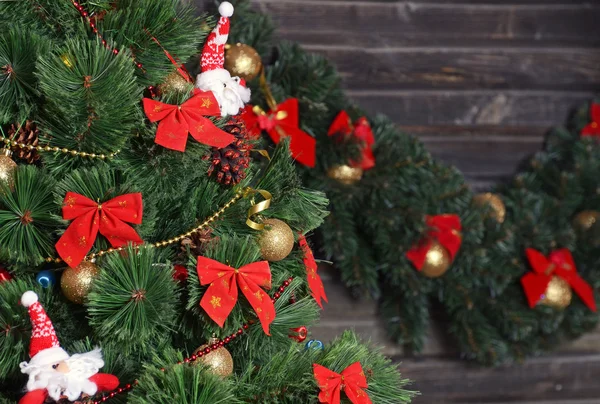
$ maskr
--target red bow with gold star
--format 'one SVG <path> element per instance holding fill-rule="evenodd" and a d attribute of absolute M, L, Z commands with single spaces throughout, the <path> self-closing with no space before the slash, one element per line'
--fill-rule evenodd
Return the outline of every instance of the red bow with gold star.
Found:
<path fill-rule="evenodd" d="M 352 124 L 350 117 L 346 111 L 341 111 L 334 120 L 328 131 L 329 136 L 341 135 L 346 136 L 354 135 L 357 140 L 362 143 L 362 151 L 361 160 L 358 162 L 351 162 L 351 167 L 359 167 L 365 170 L 369 170 L 375 166 L 375 159 L 372 149 L 372 145 L 376 142 L 370 125 L 366 117 L 361 117 Z"/>
<path fill-rule="evenodd" d="M 267 132 L 275 144 L 279 143 L 282 137 L 290 137 L 290 150 L 293 157 L 300 163 L 309 167 L 314 167 L 316 160 L 316 139 L 299 128 L 299 111 L 298 100 L 295 98 L 291 98 L 277 105 L 267 113 L 258 106 L 247 105 L 241 113 L 241 118 L 245 123 L 250 134 L 255 137 L 259 137 L 262 130 Z"/>
<path fill-rule="evenodd" d="M 323 309 L 322 300 L 328 302 L 323 283 L 317 272 L 318 266 L 314 258 L 314 256 L 305 238 L 302 234 L 299 239 L 299 244 L 304 254 L 303 260 L 307 273 L 307 281 L 313 297 L 319 306 Z"/>
<path fill-rule="evenodd" d="M 143 98 L 143 104 L 146 115 L 151 122 L 159 122 L 155 139 L 156 143 L 166 148 L 183 152 L 186 147 L 188 133 L 199 142 L 213 147 L 222 148 L 228 145 L 234 140 L 234 136 L 218 128 L 205 116 L 220 116 L 221 114 L 219 106 L 212 92 L 205 92 L 195 89 L 193 96 L 181 105 L 166 104 L 149 98 Z"/>
<path fill-rule="evenodd" d="M 527 248 L 526 254 L 533 271 L 524 275 L 521 279 L 530 307 L 533 308 L 544 296 L 546 290 L 553 276 L 557 276 L 566 281 L 579 296 L 588 308 L 596 312 L 596 305 L 592 288 L 584 279 L 579 276 L 571 252 L 565 248 L 553 251 L 546 257 L 540 252 L 531 248 Z"/>
<path fill-rule="evenodd" d="M 420 272 L 424 264 L 426 256 L 431 246 L 433 240 L 437 240 L 448 252 L 453 261 L 460 248 L 462 241 L 460 216 L 453 214 L 442 214 L 444 215 L 426 216 L 426 224 L 429 229 L 425 238 L 411 248 L 406 254 L 407 257 Z"/>
<path fill-rule="evenodd" d="M 340 404 L 340 399 L 341 391 L 345 392 L 349 400 L 354 404 L 371 404 L 372 402 L 366 392 L 362 390 L 368 387 L 367 381 L 360 362 L 355 362 L 343 370 L 341 374 L 335 372 L 318 364 L 313 364 L 314 375 L 321 391 L 318 396 L 319 402 L 330 404 Z"/>
<path fill-rule="evenodd" d="M 585 137 L 600 137 L 600 104 L 592 103 L 590 109 L 590 114 L 591 122 L 582 129 L 581 135 Z"/>
<path fill-rule="evenodd" d="M 197 263 L 197 271 L 201 285 L 210 285 L 201 299 L 200 305 L 213 320 L 221 327 L 237 302 L 238 298 L 238 285 L 244 295 L 255 311 L 262 325 L 264 332 L 269 335 L 269 326 L 274 319 L 276 314 L 273 302 L 268 294 L 260 288 L 271 289 L 271 273 L 268 261 L 262 261 L 249 264 L 237 269 L 208 258 L 200 256 Z"/>
<path fill-rule="evenodd" d="M 92 247 L 99 231 L 107 239 L 113 247 L 120 247 L 125 245 L 129 242 L 142 243 L 143 241 L 134 229 L 126 223 L 141 224 L 143 211 L 142 197 L 141 193 L 134 193 L 122 195 L 102 203 L 98 203 L 80 194 L 72 192 L 67 192 L 63 204 L 62 210 L 63 218 L 72 222 L 56 244 L 56 249 L 60 257 L 71 267 L 76 267 L 85 257 Z"/>

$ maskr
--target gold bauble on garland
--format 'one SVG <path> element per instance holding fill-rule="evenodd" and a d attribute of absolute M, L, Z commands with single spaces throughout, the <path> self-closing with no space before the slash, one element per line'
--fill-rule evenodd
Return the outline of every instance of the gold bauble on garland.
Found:
<path fill-rule="evenodd" d="M 426 255 L 424 263 L 421 269 L 422 274 L 430 278 L 436 278 L 445 274 L 452 264 L 452 259 L 447 249 L 436 240 L 432 240 L 430 247 Z"/>
<path fill-rule="evenodd" d="M 75 268 L 68 267 L 63 273 L 61 277 L 61 288 L 67 299 L 76 304 L 82 304 L 90 291 L 94 280 L 97 278 L 99 271 L 98 267 L 94 263 L 87 261 L 83 261 Z"/>
<path fill-rule="evenodd" d="M 192 88 L 192 84 L 187 81 L 182 75 L 176 71 L 171 73 L 170 73 L 158 87 L 161 93 L 167 94 L 176 93 L 185 93 L 189 92 Z"/>
<path fill-rule="evenodd" d="M 274 262 L 282 260 L 288 256 L 292 250 L 295 242 L 292 229 L 283 221 L 276 219 L 267 219 L 263 221 L 265 227 L 260 236 L 258 241 L 260 248 L 262 258 L 268 261 Z"/>
<path fill-rule="evenodd" d="M 600 212 L 592 210 L 586 210 L 580 212 L 574 217 L 573 222 L 573 227 L 579 232 L 583 233 L 588 231 L 598 222 L 600 222 Z"/>
<path fill-rule="evenodd" d="M 3 149 L 0 155 L 0 182 L 7 184 L 10 189 L 14 191 L 14 178 L 15 172 L 17 165 L 10 156 L 12 155 L 11 151 L 7 149 Z"/>
<path fill-rule="evenodd" d="M 362 179 L 363 169 L 359 167 L 353 167 L 346 165 L 337 165 L 328 169 L 327 176 L 341 183 L 348 185 L 354 184 Z"/>
<path fill-rule="evenodd" d="M 500 196 L 496 194 L 490 193 L 483 193 L 474 196 L 473 201 L 476 205 L 482 207 L 487 205 L 490 209 L 487 214 L 488 217 L 495 220 L 499 223 L 503 223 L 505 219 L 506 213 L 506 208 Z"/>
<path fill-rule="evenodd" d="M 212 350 L 208 354 L 204 353 L 203 356 L 198 358 L 194 363 L 195 364 L 201 363 L 209 367 L 211 372 L 216 375 L 223 377 L 227 377 L 233 373 L 233 358 L 227 349 L 223 347 L 219 347 L 218 349 Z M 218 343 L 218 339 L 214 338 L 210 338 L 207 344 L 201 346 L 193 353 L 196 354 L 205 350 L 206 348 Z"/>
<path fill-rule="evenodd" d="M 225 50 L 225 60 L 224 65 L 225 69 L 229 71 L 232 76 L 236 76 L 242 78 L 247 81 L 250 81 L 259 75 L 262 69 L 262 61 L 260 56 L 256 50 L 250 46 L 242 43 L 238 43 L 234 45 L 226 45 Z"/>
<path fill-rule="evenodd" d="M 571 303 L 572 297 L 572 290 L 569 284 L 563 279 L 557 276 L 553 276 L 545 291 L 544 296 L 539 303 L 540 304 L 559 309 L 565 309 Z"/>

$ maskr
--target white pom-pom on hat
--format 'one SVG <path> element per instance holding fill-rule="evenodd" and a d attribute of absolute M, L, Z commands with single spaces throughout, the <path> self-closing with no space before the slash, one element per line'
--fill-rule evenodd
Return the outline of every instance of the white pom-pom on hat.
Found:
<path fill-rule="evenodd" d="M 26 291 L 22 296 L 21 301 L 22 305 L 28 308 L 29 307 L 38 301 L 38 296 L 35 292 L 31 291 Z"/>
<path fill-rule="evenodd" d="M 227 17 L 231 17 L 232 16 L 234 12 L 234 8 L 232 4 L 230 2 L 224 1 L 219 6 L 218 10 L 221 16 Z"/>

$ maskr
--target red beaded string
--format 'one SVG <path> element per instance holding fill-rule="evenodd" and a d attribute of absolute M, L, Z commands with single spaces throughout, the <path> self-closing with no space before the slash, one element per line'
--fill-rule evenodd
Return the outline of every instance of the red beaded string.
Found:
<path fill-rule="evenodd" d="M 209 354 L 213 351 L 218 349 L 230 343 L 238 337 L 255 322 L 251 319 L 249 322 L 245 323 L 235 332 L 230 335 L 207 347 L 203 350 L 186 358 L 182 361 L 178 361 L 175 365 L 189 364 L 204 356 Z M 132 383 L 114 390 L 97 400 L 88 402 L 88 404 L 98 404 L 105 402 L 119 394 L 125 393 L 130 390 L 138 384 L 137 380 Z M 281 296 L 281 295 L 294 279 L 290 277 L 279 287 L 271 300 L 274 304 Z M 162 373 L 168 369 L 161 368 Z"/>
<path fill-rule="evenodd" d="M 110 50 L 115 55 L 119 54 L 119 50 L 110 46 L 107 42 L 102 36 L 96 26 L 96 24 L 90 16 L 89 14 L 80 3 L 75 0 L 72 0 L 72 2 L 75 7 L 79 12 L 83 18 L 85 18 L 88 24 L 91 29 L 97 36 L 101 41 L 104 47 Z M 134 58 L 134 62 L 137 68 L 141 69 L 143 72 L 143 66 L 139 61 L 138 63 Z"/>

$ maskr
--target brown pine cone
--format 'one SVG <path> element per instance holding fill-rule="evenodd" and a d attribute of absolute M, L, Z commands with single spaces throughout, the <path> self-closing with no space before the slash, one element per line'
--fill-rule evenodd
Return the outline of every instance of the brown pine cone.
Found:
<path fill-rule="evenodd" d="M 7 137 L 12 140 L 28 145 L 37 146 L 39 141 L 39 131 L 36 124 L 32 121 L 28 120 L 23 124 L 11 124 L 7 131 Z M 35 149 L 30 150 L 27 148 L 14 148 L 14 157 L 27 161 L 28 164 L 32 164 L 39 160 L 40 156 Z"/>
<path fill-rule="evenodd" d="M 233 117 L 223 128 L 224 131 L 233 135 L 235 139 L 231 144 L 221 149 L 213 148 L 211 155 L 205 158 L 212 160 L 208 172 L 209 177 L 214 174 L 218 182 L 225 185 L 236 185 L 246 177 L 246 170 L 249 166 L 250 160 L 250 152 L 252 145 L 248 138 L 248 133 L 245 124 L 239 118 Z"/>
<path fill-rule="evenodd" d="M 194 233 L 189 237 L 184 238 L 181 242 L 181 250 L 186 253 L 188 246 L 193 255 L 203 255 L 205 251 L 211 242 L 217 241 L 217 239 L 213 237 L 212 233 L 212 229 L 206 228 Z"/>

